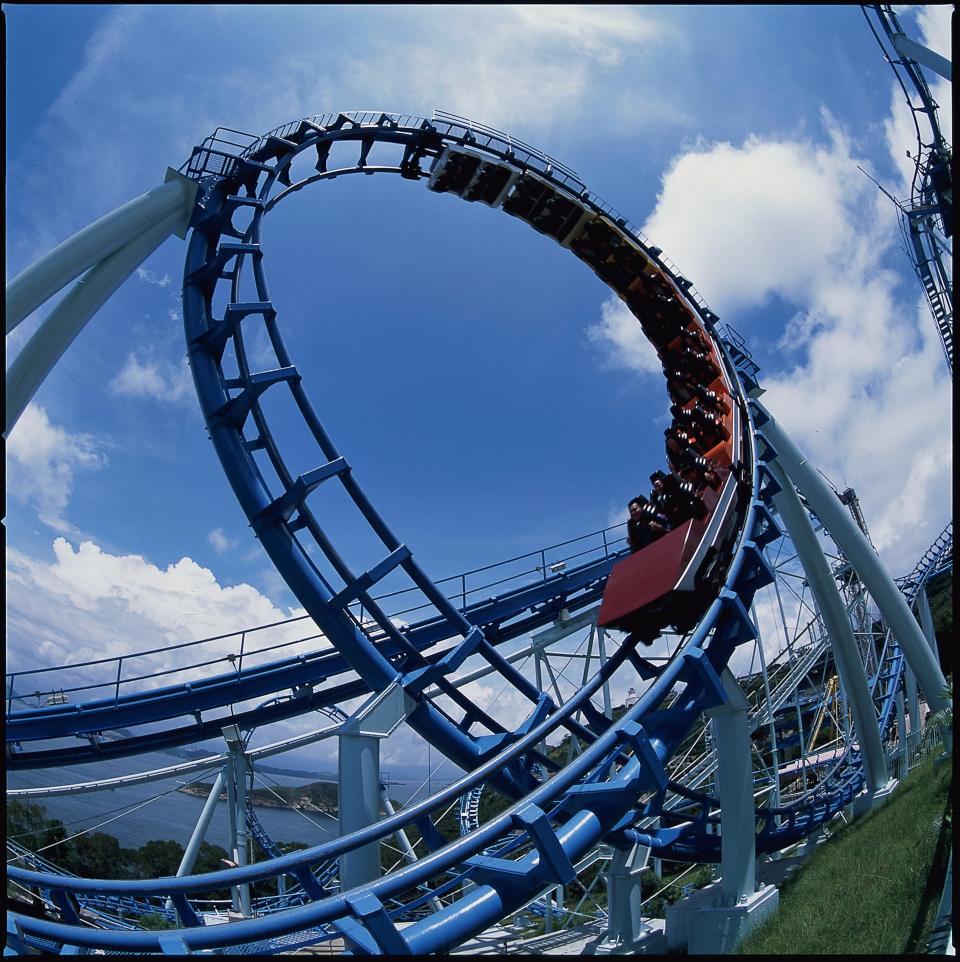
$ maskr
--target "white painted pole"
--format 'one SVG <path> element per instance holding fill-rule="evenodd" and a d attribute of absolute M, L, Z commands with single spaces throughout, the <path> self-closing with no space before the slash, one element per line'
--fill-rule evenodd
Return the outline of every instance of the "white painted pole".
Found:
<path fill-rule="evenodd" d="M 907 742 L 906 717 L 904 697 L 902 691 L 898 691 L 895 697 L 896 717 L 897 721 L 898 743 L 897 762 L 900 773 L 898 777 L 902 779 L 906 776 L 909 766 L 909 754 Z"/>
<path fill-rule="evenodd" d="M 601 671 L 605 666 L 607 661 L 605 647 L 605 628 L 597 626 L 597 635 L 599 659 Z M 610 692 L 609 679 L 602 684 L 602 693 L 604 708 L 604 715 L 608 718 L 612 718 L 612 706 Z"/>
<path fill-rule="evenodd" d="M 5 437 L 9 435 L 24 410 L 46 377 L 72 342 L 96 312 L 136 268 L 170 235 L 181 218 L 179 212 L 169 215 L 140 236 L 101 261 L 84 276 L 53 310 L 10 364 L 6 377 L 6 412 Z"/>
<path fill-rule="evenodd" d="M 224 766 L 227 792 L 228 830 L 229 830 L 228 851 L 230 858 L 234 865 L 239 864 L 237 837 L 237 806 L 234 758 L 232 752 Z M 231 886 L 231 909 L 236 912 L 240 911 L 240 896 L 238 886 Z"/>
<path fill-rule="evenodd" d="M 115 251 L 135 240 L 146 231 L 173 217 L 173 225 L 167 231 L 184 237 L 198 187 L 197 183 L 169 168 L 165 183 L 123 205 L 79 231 L 23 271 L 6 286 L 6 331 L 7 335 L 38 307 L 68 283 Z"/>
<path fill-rule="evenodd" d="M 395 831 L 394 837 L 406 862 L 411 864 L 417 861 L 417 857 L 402 826 Z M 381 784 L 380 792 L 383 809 L 387 817 L 395 815 L 395 809 L 387 794 L 386 787 Z M 430 905 L 435 912 L 440 911 L 443 907 L 439 899 L 433 897 L 430 901 Z"/>
<path fill-rule="evenodd" d="M 945 79 L 952 82 L 952 66 L 951 61 L 901 33 L 895 33 L 891 35 L 891 40 L 898 53 L 907 58 L 927 67 Z"/>
<path fill-rule="evenodd" d="M 905 671 L 904 684 L 906 695 L 906 705 L 910 720 L 910 732 L 908 738 L 909 753 L 911 758 L 919 742 L 920 733 L 918 689 L 915 675 L 910 667 L 906 664 Z"/>
<path fill-rule="evenodd" d="M 230 759 L 226 772 L 228 788 L 228 800 L 235 814 L 230 823 L 232 839 L 232 851 L 233 859 L 239 867 L 247 866 L 250 860 L 249 837 L 247 822 L 248 775 L 250 771 L 248 762 L 245 755 L 242 737 L 237 725 L 225 726 L 222 731 L 229 750 Z M 243 883 L 236 887 L 235 905 L 244 917 L 252 917 L 250 883 Z"/>
<path fill-rule="evenodd" d="M 791 538 L 827 630 L 838 671 L 851 706 L 865 764 L 865 770 L 870 793 L 875 794 L 887 784 L 889 775 L 876 721 L 876 716 L 867 680 L 842 598 L 809 519 L 791 482 L 777 459 L 770 464 L 770 470 L 782 490 L 773 496 L 774 504 Z M 766 434 L 766 423 L 760 428 Z M 770 438 L 779 452 L 778 444 Z"/>
<path fill-rule="evenodd" d="M 754 400 L 750 402 L 768 419 L 761 424 L 761 430 L 777 451 L 779 463 L 795 484 L 855 569 L 883 615 L 887 625 L 893 630 L 915 674 L 926 701 L 935 712 L 947 708 L 948 703 L 943 694 L 946 684 L 944 676 L 932 654 L 928 643 L 903 597 L 873 549 L 832 490 L 828 487 L 812 465 L 764 407 Z"/>
<path fill-rule="evenodd" d="M 193 868 L 201 846 L 223 788 L 224 774 L 222 768 L 218 773 L 203 808 L 176 873 L 176 877 L 183 877 L 189 874 Z M 172 899 L 167 899 L 166 908 L 173 909 Z"/>

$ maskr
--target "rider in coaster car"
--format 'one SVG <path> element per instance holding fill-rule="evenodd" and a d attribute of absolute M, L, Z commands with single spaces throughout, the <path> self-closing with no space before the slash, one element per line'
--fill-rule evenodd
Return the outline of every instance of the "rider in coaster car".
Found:
<path fill-rule="evenodd" d="M 683 408 L 680 404 L 674 403 L 670 409 L 675 421 L 691 434 L 695 435 L 700 442 L 709 448 L 724 440 L 724 430 L 720 419 L 706 411 L 698 404 L 691 408 Z"/>
<path fill-rule="evenodd" d="M 666 518 L 652 506 L 644 496 L 638 495 L 628 503 L 629 517 L 627 524 L 627 534 L 628 542 L 631 552 L 636 552 L 650 544 L 668 531 Z"/>
<path fill-rule="evenodd" d="M 689 402 L 698 396 L 696 388 L 701 387 L 688 372 L 673 369 L 667 376 L 667 386 L 668 392 L 673 400 L 682 405 Z"/>
<path fill-rule="evenodd" d="M 706 410 L 719 416 L 726 414 L 729 409 L 727 405 L 721 397 L 714 391 L 707 388 L 703 385 L 699 383 L 695 383 L 693 389 L 693 394 L 698 400 L 701 406 Z"/>
<path fill-rule="evenodd" d="M 717 489 L 721 482 L 717 462 L 702 455 L 690 444 L 682 441 L 679 435 L 682 434 L 687 437 L 683 432 L 666 433 L 665 447 L 668 465 L 672 471 L 684 480 L 692 483 L 698 492 L 706 486 Z"/>
<path fill-rule="evenodd" d="M 673 473 L 667 474 L 659 471 L 651 475 L 656 506 L 666 515 L 672 528 L 692 518 L 703 518 L 707 512 L 703 501 L 697 495 L 693 484 Z"/>
<path fill-rule="evenodd" d="M 680 367 L 691 373 L 693 377 L 704 383 L 710 383 L 719 376 L 719 371 L 708 352 L 695 350 L 688 347 L 682 350 L 678 359 Z"/>

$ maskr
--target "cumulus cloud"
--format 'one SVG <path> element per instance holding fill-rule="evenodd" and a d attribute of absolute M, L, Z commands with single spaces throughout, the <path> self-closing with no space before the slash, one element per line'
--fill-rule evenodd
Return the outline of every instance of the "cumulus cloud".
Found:
<path fill-rule="evenodd" d="M 131 352 L 122 368 L 109 384 L 110 393 L 120 397 L 145 398 L 171 404 L 193 401 L 193 388 L 189 365 L 185 358 L 177 365 L 160 358 L 145 359 Z"/>
<path fill-rule="evenodd" d="M 601 304 L 601 320 L 587 329 L 588 339 L 606 349 L 606 362 L 642 374 L 662 375 L 662 366 L 656 351 L 644 334 L 638 320 L 618 297 L 612 296 Z"/>
<path fill-rule="evenodd" d="M 749 306 L 762 305 L 774 294 L 802 303 L 813 287 L 828 279 L 846 261 L 857 234 L 857 222 L 850 220 L 851 204 L 862 204 L 875 189 L 857 169 L 845 134 L 826 113 L 823 118 L 829 139 L 825 144 L 770 140 L 751 135 L 740 145 L 700 142 L 691 150 L 676 157 L 664 175 L 656 207 L 641 230 L 674 258 L 720 315 Z"/>
<path fill-rule="evenodd" d="M 53 560 L 42 560 L 10 548 L 7 555 L 8 658 L 16 668 L 115 656 L 225 634 L 230 636 L 203 649 L 204 655 L 236 651 L 240 643 L 236 633 L 242 628 L 268 624 L 294 617 L 303 611 L 284 611 L 249 584 L 221 585 L 212 571 L 185 556 L 163 568 L 136 554 L 120 555 L 108 553 L 90 540 L 75 545 L 59 536 L 53 543 Z M 307 620 L 273 632 L 272 640 L 306 637 L 317 632 Z M 175 653 L 166 651 L 149 663 L 154 669 L 183 665 Z M 266 645 L 266 638 L 250 636 L 248 651 Z"/>
<path fill-rule="evenodd" d="M 36 508 L 42 521 L 59 530 L 68 530 L 69 526 L 60 518 L 72 495 L 75 472 L 79 470 L 97 470 L 107 462 L 102 448 L 90 434 L 72 433 L 51 422 L 45 409 L 32 403 L 27 406 L 6 443 L 8 493 L 15 499 Z"/>
<path fill-rule="evenodd" d="M 207 540 L 218 554 L 223 554 L 236 548 L 238 544 L 236 540 L 227 536 L 221 528 L 217 528 L 208 533 Z"/>
<path fill-rule="evenodd" d="M 888 263 L 897 239 L 894 209 L 856 168 L 859 161 L 844 130 L 825 112 L 823 142 L 748 137 L 741 145 L 702 142 L 677 157 L 665 173 L 655 209 L 642 229 L 692 277 L 714 309 L 756 344 L 773 346 L 764 328 L 752 321 L 742 325 L 737 314 L 760 308 L 791 311 L 786 333 L 760 373 L 770 410 L 825 473 L 856 487 L 880 552 L 896 573 L 909 569 L 949 516 L 950 466 L 950 386 L 932 321 L 911 293 L 906 303 Z"/>

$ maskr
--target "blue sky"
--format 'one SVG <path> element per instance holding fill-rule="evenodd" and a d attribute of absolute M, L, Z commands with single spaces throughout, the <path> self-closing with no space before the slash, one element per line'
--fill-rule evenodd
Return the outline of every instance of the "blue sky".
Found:
<path fill-rule="evenodd" d="M 861 165 L 901 198 L 912 140 L 902 99 L 858 6 L 523 6 L 7 6 L 7 277 L 92 220 L 160 183 L 218 124 L 259 134 L 290 120 L 329 111 L 372 108 L 429 116 L 435 106 L 502 129 L 558 157 L 645 232 L 690 277 L 714 310 L 745 336 L 761 366 L 769 407 L 829 478 L 857 489 L 874 540 L 893 574 L 905 573 L 950 517 L 952 454 L 949 380 L 932 321 L 898 240 L 895 210 L 856 166 Z M 439 578 L 598 529 L 625 517 L 625 503 L 660 465 L 669 405 L 662 379 L 633 322 L 594 275 L 567 252 L 507 216 L 389 178 L 363 177 L 316 186 L 277 208 L 267 221 L 267 273 L 288 344 L 321 417 L 375 504 L 431 574 Z M 179 294 L 184 244 L 172 238 L 143 265 L 85 330 L 40 390 L 7 444 L 8 658 L 20 667 L 180 641 L 281 618 L 297 608 L 245 523 L 206 436 L 185 361 Z M 949 7 L 923 7 L 901 14 L 910 34 L 949 56 Z M 49 306 L 7 339 L 8 364 Z M 934 82 L 947 138 L 951 139 L 949 88 Z M 359 548 L 347 540 L 342 550 L 360 565 Z"/>

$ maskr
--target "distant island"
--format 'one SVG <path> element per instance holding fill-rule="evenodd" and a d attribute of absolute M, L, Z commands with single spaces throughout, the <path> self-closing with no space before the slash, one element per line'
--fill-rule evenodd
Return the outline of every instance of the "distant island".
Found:
<path fill-rule="evenodd" d="M 269 808 L 295 808 L 303 811 L 316 812 L 333 817 L 338 816 L 338 787 L 335 782 L 319 781 L 299 786 L 276 786 L 270 789 L 255 786 L 250 795 L 252 805 Z M 198 797 L 207 798 L 212 790 L 213 782 L 196 782 L 177 788 L 181 792 Z M 220 800 L 226 800 L 226 790 L 220 793 Z"/>

